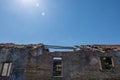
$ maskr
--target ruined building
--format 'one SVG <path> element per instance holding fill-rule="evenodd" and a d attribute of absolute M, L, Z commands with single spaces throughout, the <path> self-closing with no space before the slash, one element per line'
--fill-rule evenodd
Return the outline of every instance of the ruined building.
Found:
<path fill-rule="evenodd" d="M 19 45 L 16 44 L 0 44 L 0 80 L 120 80 L 120 45 L 82 45 L 73 47 L 59 46 L 55 46 L 40 44 Z M 50 49 L 54 49 L 57 51 L 50 51 Z M 60 50 L 60 51 L 56 49 L 65 49 L 64 51 Z"/>

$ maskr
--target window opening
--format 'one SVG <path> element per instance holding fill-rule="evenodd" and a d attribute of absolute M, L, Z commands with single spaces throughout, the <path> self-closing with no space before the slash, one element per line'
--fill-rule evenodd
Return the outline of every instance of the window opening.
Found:
<path fill-rule="evenodd" d="M 5 63 L 0 63 L 0 76 L 7 76 L 7 78 L 10 74 L 12 63 L 10 62 L 3 62 Z"/>
<path fill-rule="evenodd" d="M 62 76 L 62 58 L 60 57 L 54 57 L 53 60 L 53 76 Z"/>
<path fill-rule="evenodd" d="M 101 62 L 101 69 L 105 70 L 109 70 L 113 69 L 114 66 L 112 57 L 102 57 L 100 58 Z"/>

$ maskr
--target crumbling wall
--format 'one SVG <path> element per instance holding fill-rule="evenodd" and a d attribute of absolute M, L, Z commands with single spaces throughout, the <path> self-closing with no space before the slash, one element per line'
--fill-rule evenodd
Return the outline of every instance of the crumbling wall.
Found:
<path fill-rule="evenodd" d="M 2 77 L 1 75 L 0 80 L 23 80 L 23 75 L 26 63 L 28 51 L 27 48 L 21 47 L 22 46 L 18 47 L 17 48 L 14 44 L 14 47 L 10 45 L 6 44 L 2 45 L 0 45 L 0 63 L 9 62 L 13 63 L 12 64 L 10 72 L 10 76 L 5 77 L 7 76 Z"/>
<path fill-rule="evenodd" d="M 113 79 L 118 80 L 120 79 L 119 75 L 120 77 L 120 64 L 119 60 L 120 56 L 120 53 L 112 50 L 108 51 L 105 52 L 105 53 L 98 51 L 85 50 L 81 50 L 81 51 L 77 53 L 74 57 L 71 62 L 72 62 L 71 65 L 75 65 L 68 69 L 72 69 L 70 76 L 71 76 L 71 80 L 90 80 L 88 79 L 93 80 L 99 80 L 104 79 L 102 80 L 106 79 L 104 80 L 109 79 L 107 80 Z M 100 67 L 100 57 L 102 57 L 103 56 L 107 56 L 107 57 L 109 56 L 113 58 L 115 67 L 114 68 L 114 69 L 106 71 L 107 70 L 101 70 Z M 80 57 L 79 58 L 75 58 L 76 55 Z M 74 62 L 77 62 L 76 65 Z"/>
<path fill-rule="evenodd" d="M 43 53 L 45 54 L 40 55 L 36 55 L 40 53 L 40 51 L 38 51 L 42 48 L 37 47 L 39 48 L 35 48 L 31 50 L 28 56 L 28 58 L 26 68 L 24 75 L 24 80 L 51 80 L 52 79 L 51 74 L 52 76 L 51 72 L 52 74 L 51 70 L 52 72 L 52 64 L 51 55 L 50 57 L 49 53 L 44 53 L 44 50 Z"/>
<path fill-rule="evenodd" d="M 31 55 L 29 56 L 28 65 L 26 68 L 26 71 L 24 76 L 24 80 L 102 80 L 110 80 L 114 79 L 115 80 L 119 80 L 120 78 L 120 53 L 119 49 L 118 51 L 111 49 L 107 49 L 104 51 L 102 51 L 95 49 L 96 50 L 92 49 L 85 48 L 75 52 L 48 52 L 43 54 L 39 56 L 35 56 Z M 101 56 L 111 57 L 113 58 L 115 67 L 114 68 L 114 69 L 108 71 L 100 69 L 100 57 L 103 57 Z M 58 77 L 53 76 L 53 57 L 62 57 L 62 76 L 58 76 Z M 34 49 L 32 53 L 34 53 L 35 50 Z M 34 71 L 31 71 L 32 70 Z"/>
<path fill-rule="evenodd" d="M 0 63 L 7 62 L 12 62 L 12 66 L 11 70 L 10 75 L 9 77 L 0 77 L 0 80 L 120 80 L 120 49 L 118 45 L 116 49 L 116 46 L 100 46 L 99 45 L 95 46 L 81 46 L 83 47 L 79 50 L 72 51 L 66 52 L 61 51 L 53 52 L 49 52 L 48 49 L 44 49 L 43 45 L 26 45 L 4 44 L 0 44 Z M 62 75 L 60 76 L 53 76 L 53 58 L 56 57 L 61 57 L 62 59 Z M 114 65 L 113 69 L 109 70 L 105 70 L 101 69 L 100 58 L 100 57 L 104 57 L 102 56 L 111 57 L 112 57 L 114 64 Z"/>

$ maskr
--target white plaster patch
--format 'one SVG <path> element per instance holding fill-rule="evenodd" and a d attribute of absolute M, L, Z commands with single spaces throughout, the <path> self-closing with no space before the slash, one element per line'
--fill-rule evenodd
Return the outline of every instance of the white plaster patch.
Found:
<path fill-rule="evenodd" d="M 90 65 L 95 65 L 99 62 L 98 59 L 94 58 L 92 58 L 90 62 Z"/>

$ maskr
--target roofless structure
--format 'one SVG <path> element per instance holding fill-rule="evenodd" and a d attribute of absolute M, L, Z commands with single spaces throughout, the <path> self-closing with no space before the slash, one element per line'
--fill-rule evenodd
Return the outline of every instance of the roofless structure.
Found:
<path fill-rule="evenodd" d="M 51 45 L 37 44 L 33 44 L 23 45 L 10 43 L 4 44 L 1 43 L 0 46 L 0 80 L 120 80 L 120 45 L 88 45 L 72 46 L 74 47 L 68 46 L 57 46 Z"/>

